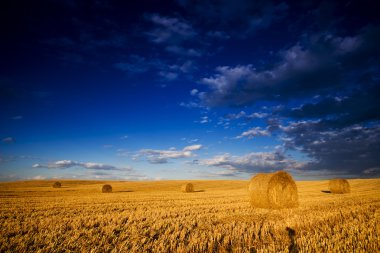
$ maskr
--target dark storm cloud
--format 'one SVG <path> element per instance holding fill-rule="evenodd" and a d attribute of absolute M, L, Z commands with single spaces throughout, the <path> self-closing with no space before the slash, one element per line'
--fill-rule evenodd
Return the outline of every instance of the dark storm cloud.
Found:
<path fill-rule="evenodd" d="M 203 165 L 214 167 L 219 167 L 227 169 L 229 174 L 249 173 L 249 174 L 261 172 L 270 172 L 281 169 L 296 169 L 302 166 L 303 164 L 285 156 L 282 150 L 278 150 L 273 152 L 254 152 L 250 153 L 240 156 L 234 156 L 229 154 L 217 155 L 210 159 L 203 159 L 198 161 L 197 163 Z"/>
<path fill-rule="evenodd" d="M 216 74 L 204 78 L 199 81 L 209 87 L 208 91 L 198 93 L 200 100 L 207 106 L 220 106 L 241 107 L 265 101 L 282 105 L 272 111 L 272 115 L 267 115 L 267 128 L 253 127 L 243 132 L 238 138 L 249 138 L 268 135 L 279 136 L 286 151 L 297 150 L 308 157 L 309 161 L 301 164 L 290 164 L 298 169 L 300 174 L 309 174 L 344 175 L 352 177 L 367 177 L 379 175 L 380 161 L 380 107 L 378 102 L 380 98 L 379 58 L 380 59 L 380 26 L 368 25 L 349 35 L 340 36 L 335 32 L 326 31 L 302 36 L 299 42 L 285 50 L 279 51 L 278 55 L 280 60 L 274 63 L 272 67 L 256 68 L 252 65 L 224 66 L 217 67 Z M 227 158 L 214 165 L 222 167 L 232 166 L 244 171 L 244 167 L 235 166 Z M 243 118 L 245 113 L 231 114 L 231 119 Z M 289 104 L 293 104 L 293 109 L 288 109 Z"/>
<path fill-rule="evenodd" d="M 375 45 L 380 43 L 380 27 L 371 27 L 361 30 L 363 31 L 355 36 L 340 37 L 329 34 L 319 34 L 312 36 L 304 43 L 300 42 L 290 48 L 279 53 L 281 60 L 270 69 L 256 69 L 253 65 L 221 66 L 216 68 L 217 74 L 201 79 L 200 82 L 209 86 L 209 91 L 200 93 L 200 99 L 205 103 L 212 106 L 224 105 L 233 106 L 240 106 L 249 105 L 262 100 L 281 101 L 319 94 L 327 94 L 335 89 L 354 85 L 350 79 L 354 79 L 365 70 L 372 67 L 377 67 L 376 63 L 380 50 Z"/>
<path fill-rule="evenodd" d="M 380 107 L 378 102 L 380 97 L 380 84 L 375 82 L 374 84 L 366 84 L 365 88 L 357 89 L 346 97 L 331 97 L 325 98 L 315 103 L 304 104 L 298 108 L 283 113 L 283 115 L 299 120 L 284 126 L 278 126 L 284 137 L 283 139 L 285 148 L 289 150 L 298 150 L 307 155 L 312 160 L 302 168 L 306 171 L 315 171 L 322 170 L 354 176 L 361 176 L 366 177 L 379 175 L 380 159 Z"/>
<path fill-rule="evenodd" d="M 380 120 L 380 82 L 375 80 L 375 84 L 365 84 L 365 86 L 359 89 L 354 89 L 351 94 L 347 94 L 343 97 L 327 97 L 315 103 L 308 103 L 283 113 L 283 115 L 298 119 L 311 118 L 324 118 L 326 123 L 327 121 L 331 127 L 343 127 L 348 125 L 365 123 L 371 121 Z"/>
<path fill-rule="evenodd" d="M 345 127 L 341 129 L 333 129 L 323 120 L 316 121 L 304 121 L 292 123 L 288 126 L 282 129 L 286 135 L 284 142 L 286 148 L 299 150 L 307 154 L 313 160 L 304 166 L 304 170 L 319 170 L 324 169 L 338 172 L 343 171 L 356 176 L 365 174 L 374 173 L 371 169 L 379 167 L 380 163 L 379 157 L 380 155 L 380 127 L 379 123 L 369 126 L 354 125 Z"/>

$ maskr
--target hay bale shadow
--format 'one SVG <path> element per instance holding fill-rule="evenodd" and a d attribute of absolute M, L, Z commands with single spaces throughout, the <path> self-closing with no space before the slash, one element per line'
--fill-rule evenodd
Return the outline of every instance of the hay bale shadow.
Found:
<path fill-rule="evenodd" d="M 299 249 L 296 243 L 295 239 L 296 231 L 293 229 L 289 227 L 286 227 L 287 232 L 291 242 L 288 248 L 289 252 L 292 253 L 298 253 L 299 251 Z"/>
<path fill-rule="evenodd" d="M 201 192 L 205 192 L 205 190 L 197 190 L 193 191 L 194 193 Z"/>
<path fill-rule="evenodd" d="M 132 190 L 124 190 L 120 191 L 114 191 L 117 192 L 122 193 L 135 192 Z"/>
<path fill-rule="evenodd" d="M 331 191 L 327 190 L 323 190 L 320 192 L 327 193 L 331 193 Z"/>

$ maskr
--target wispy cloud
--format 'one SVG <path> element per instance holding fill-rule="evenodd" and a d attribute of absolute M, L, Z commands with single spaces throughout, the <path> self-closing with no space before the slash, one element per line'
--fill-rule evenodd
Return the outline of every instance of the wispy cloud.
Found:
<path fill-rule="evenodd" d="M 246 120 L 261 119 L 265 118 L 270 115 L 268 113 L 260 112 L 256 112 L 249 114 L 248 115 L 245 111 L 241 111 L 238 113 L 227 114 L 225 117 L 225 119 L 235 120 L 238 119 L 244 119 Z"/>
<path fill-rule="evenodd" d="M 202 109 L 207 109 L 209 108 L 205 106 L 198 102 L 191 101 L 189 102 L 181 102 L 179 105 L 186 108 L 191 109 L 197 108 Z"/>
<path fill-rule="evenodd" d="M 15 120 L 19 120 L 23 119 L 23 116 L 21 115 L 15 115 L 17 116 L 13 116 L 12 119 Z"/>
<path fill-rule="evenodd" d="M 153 14 L 151 15 L 145 15 L 146 19 L 150 21 L 155 25 L 154 29 L 146 33 L 152 41 L 152 42 L 160 44 L 161 43 L 176 44 L 186 40 L 188 40 L 196 36 L 197 34 L 191 25 L 186 21 L 182 19 L 162 16 L 157 14 Z"/>
<path fill-rule="evenodd" d="M 58 161 L 53 162 L 46 164 L 35 164 L 31 167 L 35 168 L 39 168 L 58 169 L 65 169 L 75 167 L 79 167 L 91 170 L 106 170 L 125 171 L 132 171 L 132 168 L 126 167 L 128 168 L 122 168 L 111 165 L 104 164 L 100 163 L 88 162 L 80 162 L 69 160 L 60 160 Z"/>
<path fill-rule="evenodd" d="M 179 74 L 174 72 L 168 71 L 160 71 L 159 70 L 158 75 L 169 81 L 173 81 L 173 80 L 177 79 L 178 75 Z"/>
<path fill-rule="evenodd" d="M 193 152 L 201 149 L 203 145 L 197 144 L 196 145 L 192 145 L 184 147 L 182 150 L 177 150 L 173 148 L 166 150 L 165 150 L 143 149 L 139 151 L 137 155 L 140 157 L 145 157 L 148 162 L 154 164 L 158 164 L 167 163 L 169 159 L 174 159 L 187 158 L 195 156 Z"/>
<path fill-rule="evenodd" d="M 195 57 L 199 57 L 203 54 L 200 51 L 192 48 L 187 48 L 175 45 L 170 45 L 172 46 L 168 46 L 164 49 L 168 52 L 173 53 L 178 55 L 187 56 Z"/>
<path fill-rule="evenodd" d="M 161 16 L 157 14 L 152 14 L 150 15 L 145 15 L 145 18 L 153 24 L 154 28 L 147 32 L 146 33 L 151 42 L 162 45 L 165 51 L 176 55 L 188 57 L 200 57 L 202 54 L 200 50 L 190 46 L 190 44 L 194 45 L 197 41 L 193 39 L 199 35 L 190 23 L 182 18 Z"/>
<path fill-rule="evenodd" d="M 199 123 L 204 124 L 208 123 L 212 120 L 207 116 L 202 116 L 199 122 Z"/>
<path fill-rule="evenodd" d="M 240 139 L 245 137 L 249 139 L 251 139 L 255 137 L 262 136 L 270 136 L 271 134 L 269 130 L 267 129 L 263 129 L 260 127 L 254 127 L 244 132 L 240 135 L 235 138 Z"/>
<path fill-rule="evenodd" d="M 152 66 L 151 62 L 147 61 L 145 58 L 138 55 L 130 55 L 127 61 L 121 61 L 117 63 L 114 64 L 114 67 L 120 70 L 125 71 L 132 73 L 143 73 L 149 70 Z"/>
<path fill-rule="evenodd" d="M 36 175 L 38 176 L 35 176 L 27 178 L 27 179 L 32 180 L 42 180 L 46 179 L 46 177 L 41 175 Z"/>
<path fill-rule="evenodd" d="M 192 145 L 184 147 L 183 151 L 193 151 L 200 150 L 202 147 L 202 145 L 198 144 L 194 145 Z"/>
<path fill-rule="evenodd" d="M 15 139 L 12 137 L 6 137 L 2 139 L 2 142 L 5 143 L 10 144 L 15 142 Z"/>
<path fill-rule="evenodd" d="M 197 89 L 192 89 L 190 92 L 191 95 L 194 96 L 199 92 Z"/>
<path fill-rule="evenodd" d="M 270 27 L 273 23 L 277 22 L 286 16 L 288 12 L 288 6 L 284 1 L 276 4 L 271 1 L 255 1 L 237 0 L 233 2 L 229 1 L 197 1 L 177 0 L 178 4 L 194 15 L 199 22 L 209 25 L 214 28 L 216 27 L 225 30 L 223 31 L 211 29 L 207 34 L 207 36 L 221 39 L 227 39 L 231 36 L 243 36 Z M 224 31 L 228 31 L 228 34 Z"/>
<path fill-rule="evenodd" d="M 225 40 L 230 39 L 230 37 L 226 32 L 222 31 L 209 31 L 208 33 L 207 31 L 207 36 L 214 38 L 221 39 L 221 40 Z"/>
<path fill-rule="evenodd" d="M 368 168 L 363 170 L 362 173 L 366 175 L 376 176 L 380 175 L 380 167 L 371 167 L 373 168 Z"/>

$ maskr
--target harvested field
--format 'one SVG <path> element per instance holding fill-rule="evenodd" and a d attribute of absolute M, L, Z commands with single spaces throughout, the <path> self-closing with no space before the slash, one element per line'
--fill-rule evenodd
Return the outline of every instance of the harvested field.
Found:
<path fill-rule="evenodd" d="M 65 251 L 86 252 L 172 252 L 287 252 L 296 250 L 302 252 L 377 252 L 380 247 L 379 229 L 380 219 L 380 179 L 348 180 L 351 187 L 351 194 L 328 194 L 328 181 L 308 181 L 296 182 L 299 196 L 299 204 L 298 208 L 275 210 L 250 207 L 248 191 L 248 181 L 190 181 L 200 189 L 192 194 L 184 194 L 178 190 L 186 181 L 125 182 L 115 181 L 61 181 L 63 186 L 59 189 L 52 189 L 53 181 L 33 181 L 0 183 L 0 252 L 61 252 Z M 111 184 L 113 189 L 112 194 L 102 194 L 99 190 L 105 184 Z"/>

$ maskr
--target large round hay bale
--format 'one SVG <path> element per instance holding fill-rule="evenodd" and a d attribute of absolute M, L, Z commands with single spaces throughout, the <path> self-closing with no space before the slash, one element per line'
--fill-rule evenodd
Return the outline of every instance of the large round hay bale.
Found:
<path fill-rule="evenodd" d="M 103 193 L 111 193 L 112 191 L 112 186 L 108 184 L 104 184 L 106 185 L 103 185 L 102 190 Z"/>
<path fill-rule="evenodd" d="M 53 186 L 52 184 L 53 188 L 61 188 L 61 183 L 59 182 L 54 182 Z"/>
<path fill-rule="evenodd" d="M 193 184 L 189 183 L 187 183 L 183 185 L 182 186 L 181 188 L 182 192 L 192 192 L 194 191 L 194 187 Z"/>
<path fill-rule="evenodd" d="M 297 187 L 291 175 L 284 171 L 279 171 L 274 173 L 259 173 L 252 177 L 250 181 L 248 191 L 249 189 L 250 202 L 252 207 L 263 208 L 277 209 L 282 208 L 292 208 L 298 206 L 298 192 Z"/>
<path fill-rule="evenodd" d="M 347 180 L 345 179 L 334 179 L 329 181 L 329 189 L 331 193 L 335 193 L 339 194 L 348 193 L 350 192 L 350 186 Z"/>

